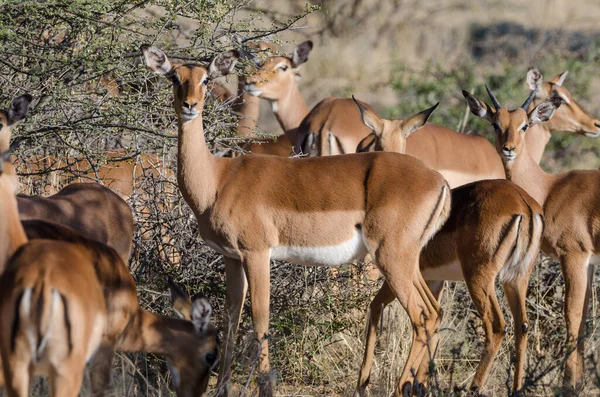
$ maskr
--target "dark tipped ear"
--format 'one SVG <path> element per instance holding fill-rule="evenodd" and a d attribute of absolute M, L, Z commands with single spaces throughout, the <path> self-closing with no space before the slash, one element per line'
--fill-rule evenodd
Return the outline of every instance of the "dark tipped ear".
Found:
<path fill-rule="evenodd" d="M 433 106 L 427 109 L 416 114 L 405 120 L 402 131 L 405 137 L 408 138 L 409 135 L 415 131 L 423 127 L 433 112 L 438 106 L 439 102 Z"/>
<path fill-rule="evenodd" d="M 495 113 L 487 104 L 463 89 L 462 93 L 465 98 L 472 113 L 478 117 L 485 119 L 489 122 L 493 122 L 493 118 Z"/>
<path fill-rule="evenodd" d="M 312 132 L 305 136 L 305 137 L 301 144 L 300 148 L 303 155 L 309 156 L 314 153 L 312 151 L 316 151 L 315 138 L 315 134 L 316 133 Z"/>
<path fill-rule="evenodd" d="M 376 113 L 370 110 L 363 104 L 357 100 L 352 95 L 352 98 L 357 106 L 359 110 L 363 123 L 373 132 L 378 136 L 382 134 L 383 128 L 383 122 Z"/>
<path fill-rule="evenodd" d="M 179 317 L 187 320 L 191 320 L 192 302 L 188 294 L 169 277 L 168 281 L 169 287 L 171 305 L 176 312 Z"/>
<path fill-rule="evenodd" d="M 377 138 L 374 133 L 370 133 L 370 134 L 361 140 L 357 147 L 356 152 L 359 153 L 374 152 L 375 150 L 375 146 L 377 139 Z"/>
<path fill-rule="evenodd" d="M 163 51 L 155 47 L 144 44 L 140 47 L 144 57 L 147 66 L 150 70 L 159 75 L 163 76 L 167 75 L 173 71 L 173 65 L 172 63 Z"/>
<path fill-rule="evenodd" d="M 543 76 L 541 72 L 536 68 L 532 68 L 528 70 L 526 79 L 527 83 L 528 86 L 531 91 L 533 91 L 540 88 L 543 82 Z"/>
<path fill-rule="evenodd" d="M 231 50 L 219 54 L 214 58 L 209 66 L 208 70 L 210 78 L 214 78 L 227 75 L 233 72 L 235 68 L 237 62 L 240 57 L 240 53 L 236 50 Z"/>
<path fill-rule="evenodd" d="M 309 40 L 302 43 L 297 46 L 294 50 L 292 57 L 292 68 L 296 68 L 307 61 L 310 53 L 313 47 L 313 42 Z"/>
<path fill-rule="evenodd" d="M 564 82 L 568 76 L 569 71 L 565 71 L 549 79 L 549 82 L 559 86 L 562 86 Z"/>
<path fill-rule="evenodd" d="M 192 305 L 191 316 L 191 320 L 195 328 L 197 333 L 202 333 L 206 332 L 210 323 L 211 319 L 212 312 L 212 308 L 208 301 L 204 298 L 200 298 L 195 300 Z"/>
<path fill-rule="evenodd" d="M 8 126 L 12 125 L 26 117 L 29 109 L 30 104 L 34 98 L 29 94 L 24 94 L 14 99 L 8 111 Z"/>
<path fill-rule="evenodd" d="M 529 124 L 532 125 L 546 122 L 551 119 L 554 114 L 562 102 L 562 99 L 559 97 L 553 97 L 548 100 L 542 102 L 531 111 L 529 115 Z"/>

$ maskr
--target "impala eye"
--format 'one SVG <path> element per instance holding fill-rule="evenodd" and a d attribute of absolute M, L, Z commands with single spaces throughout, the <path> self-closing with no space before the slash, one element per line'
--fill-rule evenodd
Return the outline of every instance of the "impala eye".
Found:
<path fill-rule="evenodd" d="M 521 129 L 524 133 L 528 128 L 528 124 L 524 124 L 521 128 Z"/>
<path fill-rule="evenodd" d="M 208 83 L 208 77 L 205 77 L 203 81 L 202 80 L 202 84 L 206 86 Z"/>
<path fill-rule="evenodd" d="M 283 65 L 279 67 L 281 68 L 280 69 L 283 71 L 287 71 L 288 67 L 287 65 Z"/>

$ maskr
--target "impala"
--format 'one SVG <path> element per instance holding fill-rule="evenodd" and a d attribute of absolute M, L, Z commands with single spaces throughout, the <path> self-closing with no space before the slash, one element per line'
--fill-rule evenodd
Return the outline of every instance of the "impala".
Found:
<path fill-rule="evenodd" d="M 497 157 L 493 146 L 483 136 L 462 134 L 436 124 L 428 123 L 423 128 L 411 135 L 407 142 L 406 154 L 413 156 L 423 161 L 427 166 L 440 172 L 448 181 L 452 188 L 478 180 L 489 179 L 505 179 L 505 173 L 501 162 Z M 311 156 L 350 153 L 354 152 L 361 140 L 369 135 L 370 131 L 361 121 L 359 112 L 351 99 L 345 99 L 332 97 L 323 100 L 313 108 L 297 129 L 296 147 L 300 147 L 303 153 L 307 153 Z M 540 87 L 535 100 L 539 102 L 555 92 L 568 100 L 568 105 L 560 108 L 554 121 L 544 124 L 534 126 L 527 136 L 528 143 L 535 160 L 539 163 L 545 147 L 549 140 L 551 131 L 564 131 L 594 137 L 600 135 L 600 120 L 589 115 L 572 97 L 567 89 L 562 86 L 568 72 L 562 73 L 544 82 L 542 75 L 536 68 L 527 72 L 527 81 L 530 88 Z"/>
<path fill-rule="evenodd" d="M 199 231 L 206 244 L 225 256 L 226 296 L 225 344 L 221 361 L 220 384 L 226 386 L 230 373 L 232 348 L 247 287 L 250 292 L 253 323 L 261 345 L 258 369 L 261 395 L 272 395 L 272 386 L 269 381 L 268 339 L 270 279 L 270 258 L 308 265 L 340 265 L 371 252 L 394 294 L 406 310 L 413 324 L 413 344 L 398 387 L 413 381 L 412 369 L 428 351 L 426 335 L 436 333 L 439 306 L 429 291 L 418 269 L 419 252 L 431 236 L 446 220 L 450 206 L 449 188 L 441 175 L 428 169 L 418 160 L 396 153 L 372 153 L 313 159 L 299 159 L 257 155 L 220 159 L 211 154 L 204 139 L 202 114 L 208 78 L 231 72 L 237 60 L 232 52 L 218 55 L 207 69 L 198 65 L 185 65 L 174 63 L 159 49 L 144 44 L 141 48 L 149 70 L 173 81 L 174 106 L 178 119 L 178 182 L 183 196 L 196 215 Z"/>
<path fill-rule="evenodd" d="M 493 360 L 503 340 L 506 324 L 496 297 L 494 282 L 497 277 L 502 283 L 514 320 L 516 355 L 514 390 L 519 390 L 522 386 L 527 341 L 526 337 L 529 326 L 525 303 L 528 280 L 538 254 L 543 226 L 542 209 L 538 203 L 521 188 L 507 180 L 486 180 L 472 183 L 452 189 L 452 205 L 449 219 L 424 248 L 420 257 L 420 268 L 435 297 L 439 299 L 444 280 L 464 280 L 483 323 L 486 339 L 480 362 L 471 384 L 471 389 L 478 390 L 482 388 Z M 380 119 L 377 114 L 357 101 L 357 105 L 364 123 L 373 132 L 357 147 L 357 152 L 372 151 L 384 151 L 405 152 L 407 138 L 425 123 L 434 107 L 405 120 L 390 120 Z M 360 372 L 356 395 L 363 396 L 369 379 L 374 354 L 376 331 L 384 307 L 395 298 L 386 282 L 371 303 L 368 325 L 366 333 L 367 337 L 365 354 Z M 425 373 L 430 363 L 424 359 L 419 370 Z"/>
<path fill-rule="evenodd" d="M 39 219 L 50 221 L 70 227 L 76 230 L 84 236 L 104 243 L 116 249 L 124 261 L 128 262 L 133 240 L 133 216 L 130 208 L 125 201 L 107 188 L 94 184 L 74 184 L 65 188 L 55 195 L 48 198 L 37 196 L 18 195 L 17 200 L 21 220 Z M 0 112 L 0 151 L 6 151 L 12 136 L 12 129 L 16 122 L 25 118 L 32 99 L 31 95 L 26 94 L 15 99 L 8 110 Z"/>
<path fill-rule="evenodd" d="M 566 99 L 559 92 L 531 109 L 530 104 L 538 94 L 534 90 L 522 107 L 511 111 L 501 105 L 492 92 L 488 89 L 494 108 L 469 93 L 462 91 L 472 112 L 494 126 L 496 147 L 504 165 L 507 178 L 524 189 L 543 206 L 545 215 L 545 225 L 542 237 L 542 249 L 544 253 L 560 260 L 565 286 L 564 314 L 567 327 L 567 360 L 564 377 L 564 384 L 567 389 L 577 388 L 584 370 L 584 347 L 585 325 L 595 265 L 599 263 L 597 254 L 600 250 L 598 230 L 597 226 L 600 222 L 600 214 L 598 210 L 600 199 L 600 172 L 577 170 L 562 174 L 552 175 L 545 173 L 530 154 L 526 137 L 533 126 L 550 120 L 557 110 Z"/>

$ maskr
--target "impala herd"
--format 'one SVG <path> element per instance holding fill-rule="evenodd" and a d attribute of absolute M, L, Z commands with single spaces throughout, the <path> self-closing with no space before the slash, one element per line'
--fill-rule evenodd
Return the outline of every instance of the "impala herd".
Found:
<path fill-rule="evenodd" d="M 218 54 L 208 66 L 176 62 L 156 47 L 141 45 L 142 55 L 149 70 L 172 81 L 174 110 L 178 120 L 177 182 L 182 195 L 196 216 L 199 232 L 206 245 L 224 256 L 227 295 L 220 347 L 211 318 L 212 308 L 204 298 L 192 301 L 182 289 L 170 281 L 171 302 L 180 319 L 156 315 L 139 307 L 135 284 L 127 267 L 132 247 L 134 220 L 128 203 L 141 169 L 174 174 L 157 156 L 149 153 L 134 162 L 116 162 L 93 171 L 100 183 L 73 183 L 50 197 L 16 195 L 19 184 L 11 156 L 19 140 L 10 145 L 12 127 L 26 117 L 32 98 L 28 93 L 15 99 L 7 110 L 0 112 L 0 194 L 1 198 L 0 247 L 0 342 L 1 364 L 0 383 L 11 397 L 28 395 L 32 375 L 47 375 L 52 396 L 78 396 L 86 364 L 90 367 L 91 395 L 102 396 L 108 387 L 114 352 L 154 352 L 166 357 L 177 396 L 204 396 L 220 349 L 218 395 L 229 394 L 233 350 L 245 296 L 249 289 L 252 319 L 260 345 L 258 363 L 260 396 L 273 395 L 268 350 L 271 259 L 309 266 L 338 266 L 370 256 L 385 280 L 371 303 L 366 328 L 366 347 L 354 396 L 365 396 L 371 370 L 378 326 L 384 307 L 397 298 L 412 322 L 412 345 L 396 389 L 396 395 L 425 394 L 437 345 L 442 310 L 438 302 L 445 280 L 464 280 L 484 325 L 485 344 L 470 388 L 480 391 L 504 336 L 506 323 L 496 297 L 495 280 L 501 281 L 514 322 L 516 364 L 513 386 L 515 392 L 523 387 L 529 323 L 525 306 L 528 281 L 540 250 L 560 261 L 566 286 L 564 312 L 567 328 L 567 356 L 564 375 L 564 389 L 575 393 L 583 379 L 585 325 L 595 265 L 600 262 L 600 171 L 577 171 L 549 176 L 538 165 L 552 130 L 565 131 L 590 137 L 600 136 L 600 121 L 581 108 L 563 85 L 567 72 L 546 81 L 535 68 L 527 73 L 530 94 L 520 108 L 509 110 L 487 89 L 492 106 L 463 90 L 470 112 L 493 125 L 496 149 L 482 136 L 466 135 L 426 121 L 438 105 L 404 119 L 382 120 L 369 104 L 353 99 L 328 97 L 309 110 L 297 86 L 299 66 L 307 61 L 314 44 L 309 41 L 299 44 L 290 57 L 274 54 L 272 45 L 261 43 L 250 45 L 254 53 L 231 51 Z M 214 79 L 234 72 L 239 57 L 246 57 L 257 64 L 256 73 L 239 78 L 239 94 L 233 110 L 239 114 L 238 138 L 248 139 L 242 146 L 247 155 L 217 158 L 205 142 L 202 113 L 209 90 L 221 101 L 232 95 Z M 268 101 L 284 132 L 276 141 L 255 137 L 260 97 Z M 70 163 L 72 159 L 50 159 Z"/>

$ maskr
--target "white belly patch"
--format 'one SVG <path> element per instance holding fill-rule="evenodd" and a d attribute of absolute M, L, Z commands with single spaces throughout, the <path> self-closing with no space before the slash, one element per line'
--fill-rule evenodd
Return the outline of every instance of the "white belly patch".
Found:
<path fill-rule="evenodd" d="M 361 259 L 367 254 L 367 249 L 361 231 L 357 229 L 351 239 L 337 245 L 329 246 L 278 246 L 271 249 L 271 259 L 276 260 L 281 260 L 304 265 L 311 265 L 334 266 L 346 264 L 356 259 Z"/>
<path fill-rule="evenodd" d="M 464 280 L 461 266 L 458 260 L 443 265 L 439 267 L 426 269 L 427 270 L 422 271 L 422 275 L 425 280 L 436 281 L 440 281 L 444 280 L 451 281 L 460 281 Z"/>

